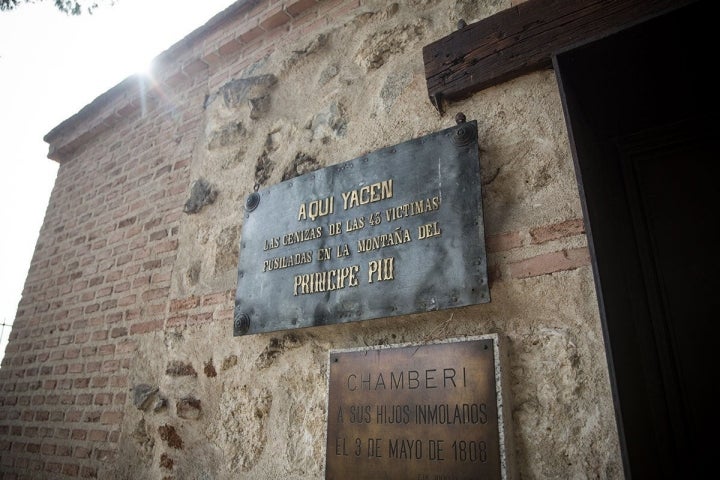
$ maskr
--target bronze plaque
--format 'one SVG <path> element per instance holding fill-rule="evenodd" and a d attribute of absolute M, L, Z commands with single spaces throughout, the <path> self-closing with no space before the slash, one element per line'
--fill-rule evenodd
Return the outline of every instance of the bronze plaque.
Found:
<path fill-rule="evenodd" d="M 328 480 L 366 479 L 459 480 L 484 479 L 501 479 L 504 452 L 500 438 L 502 429 L 500 405 L 496 379 L 497 337 L 493 336 L 473 340 L 387 348 L 330 352 L 326 476 Z"/>
<path fill-rule="evenodd" d="M 234 336 L 341 323 L 444 309 L 489 302 L 477 138 L 477 124 L 473 121 L 370 153 L 344 163 L 333 165 L 254 192 L 247 198 L 239 250 L 239 261 L 233 328 Z"/>

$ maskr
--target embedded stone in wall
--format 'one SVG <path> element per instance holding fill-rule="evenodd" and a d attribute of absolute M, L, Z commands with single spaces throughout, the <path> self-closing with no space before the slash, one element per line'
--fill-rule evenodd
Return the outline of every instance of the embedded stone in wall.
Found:
<path fill-rule="evenodd" d="M 411 71 L 404 71 L 406 72 L 393 73 L 388 76 L 380 92 L 380 96 L 386 111 L 390 110 L 397 99 L 411 82 L 413 77 Z"/>
<path fill-rule="evenodd" d="M 235 355 L 231 355 L 225 358 L 224 358 L 221 366 L 221 370 L 224 371 L 229 369 L 237 365 L 237 356 Z"/>
<path fill-rule="evenodd" d="M 283 69 L 287 69 L 293 66 L 301 59 L 322 49 L 327 44 L 328 36 L 327 34 L 322 33 L 314 37 L 303 47 L 292 51 L 290 57 L 283 63 Z"/>
<path fill-rule="evenodd" d="M 171 470 L 173 469 L 174 463 L 173 459 L 170 457 L 165 453 L 164 452 L 161 456 L 160 461 L 160 465 L 161 467 L 166 469 Z"/>
<path fill-rule="evenodd" d="M 339 72 L 337 65 L 332 64 L 325 68 L 321 73 L 318 81 L 319 85 L 323 86 L 329 82 L 333 78 L 337 76 Z"/>
<path fill-rule="evenodd" d="M 145 420 L 141 419 L 136 426 L 132 433 L 132 437 L 137 445 L 137 452 L 142 458 L 147 459 L 151 457 L 155 442 L 148 432 Z"/>
<path fill-rule="evenodd" d="M 218 191 L 204 179 L 201 178 L 193 183 L 191 190 L 190 198 L 185 203 L 183 211 L 188 214 L 198 213 L 204 206 L 214 203 L 218 195 Z"/>
<path fill-rule="evenodd" d="M 278 357 L 287 350 L 296 348 L 301 345 L 298 339 L 294 334 L 288 334 L 283 337 L 282 340 L 277 338 L 271 338 L 270 342 L 261 355 L 256 359 L 255 366 L 260 369 L 268 368 L 275 360 Z"/>
<path fill-rule="evenodd" d="M 178 361 L 171 361 L 168 365 L 166 369 L 166 374 L 172 376 L 176 377 L 181 376 L 191 376 L 196 377 L 197 373 L 191 364 Z"/>
<path fill-rule="evenodd" d="M 201 401 L 192 397 L 187 397 L 177 401 L 176 406 L 177 414 L 179 418 L 186 419 L 197 420 L 201 415 L 202 410 L 201 405 Z"/>
<path fill-rule="evenodd" d="M 215 367 L 214 367 L 212 358 L 207 362 L 205 363 L 204 367 L 204 371 L 205 375 L 209 378 L 213 378 L 217 376 L 217 373 Z"/>
<path fill-rule="evenodd" d="M 270 159 L 266 151 L 263 151 L 262 155 L 258 159 L 255 168 L 255 175 L 256 183 L 261 185 L 265 183 L 269 178 L 274 168 L 274 164 Z"/>
<path fill-rule="evenodd" d="M 391 55 L 402 53 L 410 45 L 416 42 L 423 37 L 429 23 L 426 19 L 421 18 L 410 24 L 399 25 L 391 29 L 380 32 L 370 37 L 365 40 L 356 56 L 357 63 L 369 71 L 382 67 Z"/>
<path fill-rule="evenodd" d="M 166 442 L 169 447 L 176 449 L 182 449 L 183 445 L 183 441 L 177 432 L 174 426 L 168 425 L 166 424 L 159 427 L 158 430 L 161 439 Z"/>
<path fill-rule="evenodd" d="M 250 106 L 250 118 L 255 119 L 260 118 L 262 114 L 266 112 L 270 102 L 270 92 L 277 82 L 277 78 L 272 74 L 266 74 L 257 76 L 232 80 L 219 89 L 219 93 L 223 99 L 226 107 L 231 108 L 237 108 L 249 104 Z"/>
<path fill-rule="evenodd" d="M 237 260 L 239 253 L 238 240 L 240 232 L 240 227 L 236 225 L 222 229 L 216 240 L 215 274 L 236 268 Z"/>
<path fill-rule="evenodd" d="M 198 260 L 192 263 L 186 272 L 185 276 L 188 286 L 194 286 L 198 284 L 202 266 L 202 262 Z"/>
<path fill-rule="evenodd" d="M 312 119 L 309 126 L 313 133 L 313 140 L 323 140 L 333 137 L 343 136 L 347 125 L 347 121 L 343 107 L 340 103 L 334 102 L 322 111 L 317 113 Z"/>
<path fill-rule="evenodd" d="M 302 152 L 298 152 L 295 157 L 295 158 L 286 168 L 282 177 L 282 182 L 296 177 L 319 169 L 320 166 L 317 160 L 313 157 Z"/>
<path fill-rule="evenodd" d="M 151 405 L 159 389 L 150 385 L 146 384 L 140 384 L 133 387 L 133 405 L 140 410 L 146 411 Z"/>
<path fill-rule="evenodd" d="M 241 121 L 229 123 L 214 131 L 209 135 L 208 148 L 209 150 L 213 150 L 238 143 L 246 134 L 246 130 Z"/>
<path fill-rule="evenodd" d="M 232 472 L 238 471 L 246 472 L 253 468 L 264 450 L 267 440 L 266 428 L 273 397 L 269 390 L 262 388 L 254 388 L 244 385 L 240 387 L 232 386 L 226 386 L 222 394 L 215 419 L 207 422 L 208 428 L 207 433 L 209 437 L 217 439 L 218 444 L 226 446 L 223 451 L 227 468 Z"/>

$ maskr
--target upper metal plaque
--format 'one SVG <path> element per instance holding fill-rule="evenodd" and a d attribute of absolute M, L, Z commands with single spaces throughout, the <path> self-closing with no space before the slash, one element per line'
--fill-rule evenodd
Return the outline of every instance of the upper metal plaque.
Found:
<path fill-rule="evenodd" d="M 477 141 L 477 124 L 473 121 L 313 172 L 253 193 L 247 198 L 241 238 L 234 321 L 234 335 L 239 335 L 339 323 L 442 309 L 489 302 Z"/>

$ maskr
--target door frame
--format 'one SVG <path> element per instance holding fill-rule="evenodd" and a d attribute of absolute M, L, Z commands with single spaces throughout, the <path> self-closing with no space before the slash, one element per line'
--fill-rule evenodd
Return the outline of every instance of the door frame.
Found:
<path fill-rule="evenodd" d="M 686 71 L 662 73 L 672 64 L 662 64 L 663 56 L 685 51 L 676 42 L 693 42 L 710 35 L 700 32 L 710 2 L 700 2 L 619 31 L 612 35 L 558 52 L 552 56 L 561 96 L 584 216 L 601 320 L 623 463 L 626 478 L 684 478 L 693 469 L 702 472 L 710 457 L 688 430 L 678 374 L 674 366 L 672 333 L 662 318 L 656 272 L 649 268 L 648 247 L 650 240 L 643 236 L 637 195 L 633 194 L 634 171 L 628 160 L 634 153 L 630 135 L 631 116 L 638 117 L 637 124 L 652 126 L 653 117 L 668 118 L 646 132 L 655 141 L 665 142 L 663 131 L 678 118 L 675 128 L 705 128 L 697 122 L 686 122 L 686 117 L 694 114 L 680 98 L 670 98 L 665 105 L 652 105 L 651 91 L 676 87 L 679 95 L 697 95 L 693 89 L 708 85 L 694 85 L 684 77 Z M 649 98 L 624 97 L 615 83 L 601 84 L 603 74 L 615 82 L 625 74 L 627 84 L 642 83 L 633 94 L 643 97 L 643 84 Z M 656 38 L 657 51 L 632 51 L 641 48 L 635 41 Z M 696 59 L 690 49 L 690 59 L 679 60 L 693 73 L 702 63 L 692 64 Z M 689 32 L 672 30 L 679 25 L 693 30 Z M 689 102 L 692 108 L 705 108 L 699 102 Z M 621 65 L 616 72 L 607 72 L 615 63 Z M 652 68 L 632 72 L 633 68 L 641 69 L 644 62 Z M 599 98 L 588 98 L 593 90 Z M 684 34 L 696 35 L 688 41 Z M 665 38 L 655 37 L 665 32 Z"/>

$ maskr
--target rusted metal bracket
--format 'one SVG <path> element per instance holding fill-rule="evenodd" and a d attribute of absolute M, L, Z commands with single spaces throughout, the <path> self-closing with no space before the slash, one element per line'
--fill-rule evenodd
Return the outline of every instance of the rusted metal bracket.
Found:
<path fill-rule="evenodd" d="M 623 28 L 692 3 L 697 0 L 530 0 L 468 26 L 461 20 L 458 24 L 458 31 L 424 47 L 423 52 L 428 92 L 431 101 L 442 115 L 445 103 L 461 99 L 483 89 L 505 82 L 521 75 L 545 68 L 551 68 L 551 56 L 555 53 L 606 36 Z"/>

